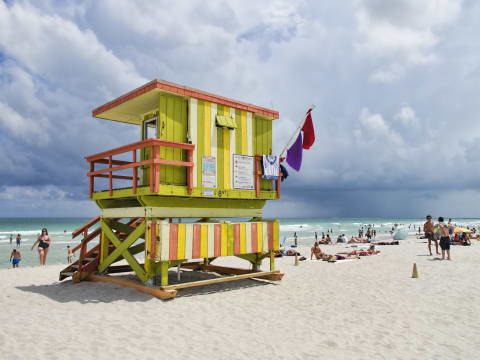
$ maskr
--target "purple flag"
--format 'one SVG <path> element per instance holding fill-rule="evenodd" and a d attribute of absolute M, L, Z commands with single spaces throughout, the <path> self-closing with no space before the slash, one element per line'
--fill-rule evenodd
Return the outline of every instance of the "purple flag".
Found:
<path fill-rule="evenodd" d="M 289 165 L 291 167 L 298 172 L 300 170 L 302 162 L 302 133 L 300 132 L 294 144 L 287 150 L 286 161 Z"/>

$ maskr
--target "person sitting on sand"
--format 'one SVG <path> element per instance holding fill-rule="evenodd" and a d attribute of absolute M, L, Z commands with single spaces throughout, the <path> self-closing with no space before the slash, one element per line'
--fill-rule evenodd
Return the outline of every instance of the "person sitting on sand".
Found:
<path fill-rule="evenodd" d="M 373 244 L 378 245 L 399 245 L 399 241 L 397 239 L 396 241 L 392 241 L 386 242 L 387 241 L 376 242 Z"/>
<path fill-rule="evenodd" d="M 314 246 L 311 249 L 311 261 L 314 255 L 317 260 L 321 260 L 330 262 L 334 262 L 338 260 L 353 259 L 358 259 L 358 256 L 353 254 L 345 256 L 340 254 L 330 255 L 323 252 L 318 245 L 318 242 L 315 242 Z"/>
<path fill-rule="evenodd" d="M 453 241 L 453 245 L 470 246 L 471 244 L 469 236 L 465 231 L 464 233 L 463 231 L 462 236 L 460 240 L 458 237 Z"/>
<path fill-rule="evenodd" d="M 13 249 L 13 250 L 10 257 L 10 261 L 12 262 L 12 266 L 13 268 L 17 268 L 19 267 L 19 263 L 21 260 L 21 254 L 19 250 Z"/>
<path fill-rule="evenodd" d="M 330 237 L 329 234 L 327 234 L 325 240 L 321 240 L 317 242 L 320 244 L 331 244 L 332 242 Z"/>

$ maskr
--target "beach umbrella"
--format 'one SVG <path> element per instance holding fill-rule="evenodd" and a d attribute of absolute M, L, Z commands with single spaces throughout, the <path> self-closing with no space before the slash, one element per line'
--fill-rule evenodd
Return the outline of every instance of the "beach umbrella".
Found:
<path fill-rule="evenodd" d="M 459 227 L 456 227 L 454 230 L 455 233 L 461 233 L 465 232 L 467 233 L 471 232 L 471 230 Z"/>

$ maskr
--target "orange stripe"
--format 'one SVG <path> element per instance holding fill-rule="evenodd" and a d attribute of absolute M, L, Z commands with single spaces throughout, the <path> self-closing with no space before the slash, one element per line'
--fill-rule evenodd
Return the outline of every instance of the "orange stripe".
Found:
<path fill-rule="evenodd" d="M 175 260 L 177 259 L 178 245 L 178 224 L 170 224 L 170 231 L 169 256 L 169 260 Z"/>
<path fill-rule="evenodd" d="M 240 254 L 240 224 L 234 224 L 234 254 Z"/>
<path fill-rule="evenodd" d="M 194 224 L 193 229 L 193 243 L 192 258 L 200 258 L 201 242 L 201 225 L 199 224 Z"/>
<path fill-rule="evenodd" d="M 257 247 L 258 242 L 257 235 L 257 223 L 252 223 L 251 226 L 251 252 L 254 253 L 258 252 Z"/>
<path fill-rule="evenodd" d="M 268 243 L 268 248 L 269 250 L 273 250 L 273 222 L 269 222 L 267 223 Z"/>
<path fill-rule="evenodd" d="M 214 256 L 216 257 L 220 257 L 221 255 L 221 224 L 215 224 L 214 227 Z"/>

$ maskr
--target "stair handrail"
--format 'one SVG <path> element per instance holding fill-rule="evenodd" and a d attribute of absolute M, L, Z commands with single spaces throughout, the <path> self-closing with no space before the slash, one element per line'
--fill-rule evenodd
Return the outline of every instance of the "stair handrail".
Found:
<path fill-rule="evenodd" d="M 89 229 L 92 226 L 99 222 L 100 218 L 100 216 L 97 216 L 77 229 L 73 232 L 72 233 L 72 239 L 85 232 L 84 231 Z"/>

